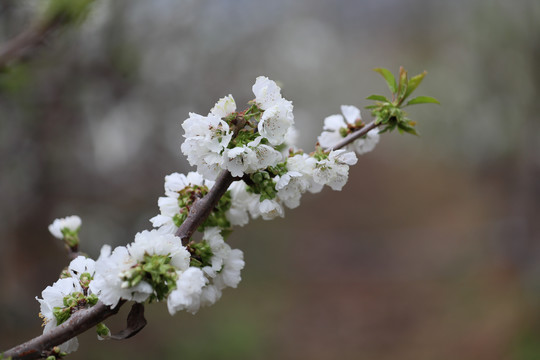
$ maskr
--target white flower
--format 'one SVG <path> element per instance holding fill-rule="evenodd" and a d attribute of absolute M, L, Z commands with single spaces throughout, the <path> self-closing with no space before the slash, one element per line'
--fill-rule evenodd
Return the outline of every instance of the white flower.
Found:
<path fill-rule="evenodd" d="M 268 79 L 267 77 L 259 76 L 252 88 L 253 92 L 256 97 L 255 102 L 264 111 L 258 126 L 259 133 L 269 141 L 273 145 L 278 145 L 283 143 L 286 139 L 286 135 L 290 127 L 294 124 L 293 107 L 292 102 L 284 99 L 281 95 L 281 90 L 274 81 Z"/>
<path fill-rule="evenodd" d="M 73 215 L 75 216 L 69 216 L 64 218 L 56 219 L 54 221 L 48 228 L 52 235 L 59 239 L 63 239 L 65 237 L 62 233 L 62 229 L 67 229 L 73 232 L 77 232 L 80 227 L 82 222 L 79 216 Z"/>
<path fill-rule="evenodd" d="M 286 134 L 294 123 L 293 108 L 292 103 L 284 99 L 280 99 L 275 105 L 265 110 L 258 125 L 258 132 L 264 137 L 273 145 L 279 145 L 286 141 Z"/>
<path fill-rule="evenodd" d="M 334 151 L 333 149 L 329 154 L 328 158 L 318 161 L 313 172 L 313 177 L 314 181 L 320 184 L 329 186 L 334 190 L 341 190 L 348 178 L 349 165 L 354 165 L 357 161 L 356 155 L 352 152 L 347 152 L 343 149 Z"/>
<path fill-rule="evenodd" d="M 221 229 L 217 227 L 206 228 L 203 235 L 203 239 L 207 241 L 210 246 L 213 255 L 211 259 L 211 266 L 207 266 L 202 269 L 204 273 L 212 278 L 216 276 L 218 272 L 222 270 L 224 260 L 228 255 L 231 249 L 229 245 L 225 243 L 223 238 L 220 233 Z"/>
<path fill-rule="evenodd" d="M 228 287 L 236 288 L 241 279 L 240 273 L 244 266 L 243 254 L 241 250 L 235 249 L 231 249 L 229 245 L 225 243 L 219 228 L 215 227 L 206 229 L 202 238 L 207 241 L 211 248 L 213 255 L 211 261 L 211 266 L 207 266 L 202 269 L 205 274 L 211 279 L 211 283 L 204 287 L 201 296 L 201 305 L 206 306 L 211 305 L 217 301 L 221 296 L 222 290 Z"/>
<path fill-rule="evenodd" d="M 178 193 L 175 194 L 177 195 L 173 195 L 164 197 L 159 197 L 158 200 L 158 206 L 162 215 L 169 217 L 173 217 L 180 212 L 180 207 L 178 203 Z"/>
<path fill-rule="evenodd" d="M 357 107 L 349 105 L 341 105 L 341 110 L 348 124 L 354 125 L 358 120 L 361 120 L 361 113 L 359 109 Z"/>
<path fill-rule="evenodd" d="M 219 275 L 214 278 L 214 283 L 217 288 L 222 288 L 229 287 L 236 288 L 241 280 L 241 271 L 244 267 L 245 263 L 243 259 L 243 252 L 238 249 L 232 249 L 224 260 L 223 265 L 223 269 Z"/>
<path fill-rule="evenodd" d="M 260 203 L 260 205 L 259 210 L 261 215 L 264 220 L 271 220 L 279 216 L 279 217 L 283 217 L 284 215 L 284 211 L 281 205 L 278 201 L 266 199 Z"/>
<path fill-rule="evenodd" d="M 312 193 L 317 193 L 321 191 L 324 185 L 318 183 L 314 181 L 313 175 L 317 161 L 312 157 L 304 153 L 295 155 L 287 159 L 287 169 L 292 172 L 300 172 L 303 176 L 303 180 L 309 184 L 307 190 Z"/>
<path fill-rule="evenodd" d="M 190 164 L 197 166 L 199 172 L 210 179 L 215 179 L 222 168 L 223 162 L 221 152 L 228 146 L 233 134 L 228 125 L 223 119 L 232 113 L 236 110 L 236 105 L 234 99 L 230 95 L 219 100 L 206 117 L 191 112 L 189 118 L 185 120 L 182 126 L 185 131 L 184 136 L 186 139 L 180 148 L 185 156 L 186 155 Z"/>
<path fill-rule="evenodd" d="M 275 105 L 278 101 L 282 99 L 281 94 L 281 90 L 277 84 L 273 81 L 263 76 L 258 76 L 255 83 L 252 87 L 253 92 L 256 97 L 255 101 L 262 110 L 265 110 Z"/>
<path fill-rule="evenodd" d="M 262 138 L 260 136 L 246 145 L 225 150 L 224 155 L 225 161 L 224 165 L 226 169 L 230 171 L 233 176 L 240 177 L 245 173 L 249 174 L 268 167 L 269 166 L 274 166 L 281 162 L 283 157 L 281 153 L 270 146 L 262 144 L 260 144 Z"/>
<path fill-rule="evenodd" d="M 202 290 L 200 301 L 201 306 L 208 306 L 212 305 L 218 301 L 221 298 L 222 294 L 222 290 L 213 284 L 207 284 Z"/>
<path fill-rule="evenodd" d="M 343 137 L 340 132 L 340 129 L 345 128 L 346 130 L 347 125 L 342 115 L 332 115 L 325 118 L 324 123 L 323 131 L 319 137 L 318 136 L 318 141 L 321 146 L 325 148 L 331 148 L 338 143 L 343 139 Z"/>
<path fill-rule="evenodd" d="M 60 279 L 51 286 L 47 286 L 42 292 L 42 299 L 36 298 L 40 304 L 40 315 L 43 319 L 45 325 L 43 333 L 47 333 L 57 327 L 57 320 L 53 313 L 54 307 L 64 308 L 65 306 L 63 301 L 65 297 L 75 292 L 83 292 L 82 288 L 79 283 L 78 279 L 69 277 Z M 67 353 L 75 351 L 78 347 L 78 341 L 76 337 L 60 345 L 60 350 Z"/>
<path fill-rule="evenodd" d="M 191 267 L 183 272 L 178 272 L 178 278 L 176 284 L 176 289 L 170 293 L 167 299 L 167 304 L 170 315 L 174 315 L 177 311 L 186 310 L 192 313 L 196 313 L 200 306 L 200 299 L 203 287 L 207 281 L 201 269 L 195 267 Z"/>
<path fill-rule="evenodd" d="M 236 111 L 236 106 L 234 98 L 229 93 L 229 95 L 218 100 L 218 101 L 215 105 L 211 110 L 210 113 L 220 118 L 223 118 L 227 116 Z"/>
<path fill-rule="evenodd" d="M 151 255 L 159 255 L 171 257 L 170 264 L 179 270 L 185 270 L 189 267 L 190 255 L 186 248 L 181 243 L 181 239 L 171 234 L 162 234 L 156 230 L 148 231 L 146 230 L 136 234 L 134 242 L 127 246 L 128 251 L 133 259 L 138 262 L 143 261 L 146 254 Z"/>
<path fill-rule="evenodd" d="M 179 192 L 183 190 L 187 187 L 201 186 L 201 187 L 205 186 L 209 189 L 213 186 L 214 182 L 209 180 L 205 180 L 202 175 L 196 172 L 189 172 L 187 175 L 175 173 L 165 176 L 165 182 L 164 186 L 166 196 L 158 198 L 158 205 L 160 209 L 160 214 L 150 219 L 154 227 L 159 228 L 159 232 L 163 234 L 174 234 L 178 228 L 173 220 L 174 216 L 180 213 L 180 207 L 178 202 L 179 198 Z"/>
<path fill-rule="evenodd" d="M 178 192 L 189 186 L 197 185 L 200 186 L 206 185 L 210 187 L 213 185 L 213 182 L 205 181 L 203 177 L 200 173 L 196 172 L 190 172 L 186 175 L 177 173 L 173 173 L 169 175 L 165 176 L 165 181 L 164 186 L 166 195 L 178 198 Z"/>
<path fill-rule="evenodd" d="M 169 216 L 162 215 L 160 214 L 150 219 L 150 221 L 153 225 L 154 227 L 158 228 L 158 231 L 163 234 L 175 234 L 178 228 L 174 222 L 173 217 Z"/>
<path fill-rule="evenodd" d="M 111 247 L 107 245 L 103 245 L 100 256 L 96 262 L 95 266 L 96 272 L 93 280 L 90 284 L 90 290 L 105 304 L 114 308 L 121 299 L 132 300 L 138 302 L 144 302 L 153 292 L 152 286 L 148 283 L 144 281 L 139 282 L 135 287 L 124 287 L 122 276 L 133 267 L 137 265 L 137 261 L 130 255 L 127 248 L 122 246 L 118 247 L 111 253 Z"/>
<path fill-rule="evenodd" d="M 185 131 L 184 137 L 187 138 L 181 146 L 181 150 L 186 157 L 191 165 L 197 166 L 199 172 L 210 179 L 215 179 L 219 173 L 223 161 L 220 153 L 228 146 L 233 134 L 229 129 L 229 125 L 218 116 L 212 113 L 205 117 L 194 113 L 190 113 L 190 117 L 183 122 L 182 126 Z M 224 104 L 228 101 L 226 101 L 222 104 L 218 103 L 213 110 L 216 114 L 226 111 L 228 105 Z"/>
<path fill-rule="evenodd" d="M 205 230 L 203 237 L 210 245 L 213 255 L 211 262 L 212 263 L 211 267 L 202 268 L 204 272 L 213 279 L 213 283 L 217 290 L 222 290 L 226 287 L 231 287 L 236 288 L 241 279 L 240 273 L 244 266 L 243 254 L 241 250 L 235 249 L 231 249 L 229 245 L 225 243 L 223 238 L 220 233 L 220 229 L 216 227 Z"/>
<path fill-rule="evenodd" d="M 374 149 L 380 138 L 379 131 L 378 129 L 373 129 L 366 133 L 364 138 L 357 139 L 353 142 L 354 150 L 357 154 L 361 155 L 371 151 Z"/>
<path fill-rule="evenodd" d="M 249 146 L 245 146 L 239 147 L 235 147 L 231 149 L 226 149 L 224 153 L 224 167 L 235 177 L 241 177 L 248 168 L 250 164 L 249 163 L 250 155 L 253 151 Z M 260 140 L 260 137 L 256 138 Z"/>
<path fill-rule="evenodd" d="M 358 121 L 361 121 L 361 115 L 360 111 L 357 107 L 348 105 L 342 105 L 341 108 L 343 115 L 332 115 L 324 119 L 324 130 L 318 138 L 319 144 L 325 148 L 331 148 L 343 139 L 343 134 L 348 134 L 348 127 L 350 126 L 355 127 Z M 372 151 L 379 140 L 379 134 L 377 129 L 372 129 L 365 136 L 356 140 L 352 143 L 346 146 L 346 150 L 351 151 L 355 151 L 360 155 Z"/>
<path fill-rule="evenodd" d="M 145 261 L 145 255 L 152 256 L 156 255 L 170 257 L 170 264 L 178 271 L 189 269 L 190 255 L 186 248 L 181 244 L 181 239 L 171 234 L 163 234 L 156 230 L 151 231 L 144 231 L 136 234 L 134 242 L 125 247 L 118 247 L 111 253 L 110 246 L 104 246 L 95 265 L 96 272 L 93 280 L 90 284 L 90 290 L 97 295 L 102 302 L 114 308 L 121 299 L 132 300 L 139 302 L 145 301 L 155 291 L 149 283 L 143 280 L 132 286 L 125 280 L 136 267 Z"/>
<path fill-rule="evenodd" d="M 209 264 L 201 269 L 196 267 L 191 267 L 183 272 L 178 272 L 179 276 L 176 284 L 177 288 L 170 293 L 167 300 L 169 311 L 171 315 L 181 310 L 186 310 L 192 313 L 196 313 L 201 306 L 213 305 L 222 295 L 222 290 L 227 287 L 236 287 L 241 280 L 240 273 L 244 266 L 243 254 L 239 249 L 232 250 L 229 245 L 225 243 L 218 227 L 212 227 L 205 230 L 203 236 L 203 240 L 209 244 L 212 252 L 212 257 Z"/>
<path fill-rule="evenodd" d="M 229 186 L 228 191 L 230 191 L 231 197 L 231 207 L 227 210 L 226 215 L 228 221 L 234 226 L 242 226 L 246 225 L 249 221 L 248 210 L 248 205 L 252 198 L 251 195 L 247 191 L 245 182 L 240 180 L 234 182 Z"/>
<path fill-rule="evenodd" d="M 279 202 L 275 200 L 266 199 L 261 202 L 258 195 L 254 195 L 255 201 L 250 202 L 249 207 L 249 212 L 254 219 L 258 218 L 260 216 L 265 220 L 271 220 L 277 217 L 284 217 L 284 212 L 283 208 Z"/>
<path fill-rule="evenodd" d="M 310 182 L 308 177 L 297 171 L 288 171 L 287 173 L 280 177 L 276 183 L 275 189 L 277 190 L 277 198 L 282 202 L 288 207 L 292 209 L 298 207 L 300 204 L 300 199 L 302 194 L 305 193 L 310 186 Z"/>
<path fill-rule="evenodd" d="M 189 113 L 190 117 L 183 122 L 182 126 L 185 131 L 184 137 L 187 139 L 193 139 L 197 141 L 199 146 L 213 152 L 218 152 L 227 146 L 232 136 L 228 124 L 219 117 L 211 113 L 207 116 L 203 116 L 195 113 Z M 187 157 L 193 154 L 185 154 Z"/>
<path fill-rule="evenodd" d="M 282 153 L 284 152 L 284 155 L 287 156 L 290 148 L 295 148 L 298 138 L 298 131 L 294 126 L 290 126 L 285 136 L 285 142 L 286 146 L 283 148 Z"/>
<path fill-rule="evenodd" d="M 78 279 L 69 277 L 57 280 L 52 286 L 47 286 L 41 293 L 43 299 L 35 298 L 40 304 L 40 313 L 46 323 L 52 322 L 56 327 L 56 319 L 53 313 L 54 308 L 57 307 L 63 308 L 64 306 L 63 299 L 68 295 L 75 292 L 81 292 L 82 288 L 79 283 Z"/>
<path fill-rule="evenodd" d="M 254 148 L 249 160 L 250 165 L 247 170 L 247 173 L 253 173 L 259 170 L 264 169 L 270 166 L 275 166 L 279 163 L 283 161 L 283 157 L 281 153 L 270 146 L 262 144 L 260 144 Z"/>
<path fill-rule="evenodd" d="M 95 262 L 93 259 L 87 258 L 83 256 L 79 256 L 71 261 L 68 267 L 70 273 L 74 278 L 79 279 L 82 274 L 87 273 L 93 276 L 95 272 Z"/>

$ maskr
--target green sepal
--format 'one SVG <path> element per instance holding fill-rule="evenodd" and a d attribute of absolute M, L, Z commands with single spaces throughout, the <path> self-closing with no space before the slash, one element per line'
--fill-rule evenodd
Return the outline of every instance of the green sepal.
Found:
<path fill-rule="evenodd" d="M 61 232 L 63 236 L 63 239 L 66 245 L 70 248 L 76 248 L 79 244 L 79 240 L 78 233 L 80 229 L 80 227 L 74 230 L 70 229 L 66 227 L 61 229 Z"/>
<path fill-rule="evenodd" d="M 90 306 L 94 306 L 99 301 L 98 297 L 94 294 L 90 294 L 92 295 L 87 296 L 87 301 Z"/>
<path fill-rule="evenodd" d="M 272 177 L 269 172 L 263 170 L 257 172 L 250 175 L 250 179 L 252 182 L 252 184 L 248 184 L 247 189 L 248 193 L 256 194 L 260 195 L 259 200 L 261 202 L 267 199 L 270 200 L 274 199 L 277 195 L 277 191 L 275 189 L 275 183 Z"/>
<path fill-rule="evenodd" d="M 178 213 L 174 215 L 172 219 L 176 227 L 180 227 L 187 217 L 187 214 L 185 213 Z"/>
<path fill-rule="evenodd" d="M 190 243 L 187 248 L 191 255 L 190 262 L 190 266 L 197 267 L 201 268 L 207 266 L 211 266 L 211 259 L 214 255 L 210 246 L 207 241 L 204 240 L 198 243 Z"/>
<path fill-rule="evenodd" d="M 432 97 L 426 96 L 419 96 L 417 97 L 416 97 L 407 102 L 406 106 L 417 104 L 430 103 L 440 104 L 440 102 L 436 99 Z"/>
<path fill-rule="evenodd" d="M 235 147 L 241 147 L 245 145 L 247 146 L 250 142 L 254 141 L 259 135 L 251 130 L 243 129 L 238 132 L 237 136 L 233 139 L 231 141 L 228 146 L 229 150 Z"/>
<path fill-rule="evenodd" d="M 57 321 L 57 325 L 59 325 L 68 320 L 71 315 L 71 309 L 68 307 L 54 307 L 53 310 L 53 314 Z"/>
<path fill-rule="evenodd" d="M 392 93 L 396 93 L 398 89 L 396 81 L 394 75 L 388 70 L 384 68 L 375 68 L 373 70 L 383 76 L 389 88 Z"/>
<path fill-rule="evenodd" d="M 88 288 L 90 283 L 93 279 L 93 278 L 90 273 L 84 273 L 80 275 L 79 280 L 80 285 L 85 289 L 87 289 Z"/>
<path fill-rule="evenodd" d="M 176 286 L 176 280 L 178 276 L 175 267 L 170 264 L 170 255 L 153 255 L 145 254 L 143 260 L 122 274 L 123 287 L 129 288 L 137 285 L 142 281 L 149 283 L 154 291 L 149 298 L 149 303 L 156 299 L 160 301 L 164 299 Z"/>
<path fill-rule="evenodd" d="M 202 224 L 198 229 L 199 231 L 203 232 L 205 228 L 212 227 L 219 227 L 222 229 L 230 229 L 231 225 L 226 216 L 226 212 L 231 208 L 232 204 L 232 199 L 230 191 L 227 191 L 219 200 L 217 205 L 214 208 L 206 220 Z"/>
<path fill-rule="evenodd" d="M 278 165 L 271 167 L 273 166 L 268 167 L 268 171 L 273 175 L 275 176 L 276 175 L 282 176 L 288 172 L 288 170 L 286 164 L 286 160 L 285 162 L 277 164 Z"/>

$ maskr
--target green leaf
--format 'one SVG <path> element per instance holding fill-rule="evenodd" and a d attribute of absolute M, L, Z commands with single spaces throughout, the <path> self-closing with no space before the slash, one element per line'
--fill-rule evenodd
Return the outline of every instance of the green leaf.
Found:
<path fill-rule="evenodd" d="M 379 105 L 370 105 L 365 107 L 367 109 L 374 109 L 379 107 Z"/>
<path fill-rule="evenodd" d="M 397 92 L 397 84 L 395 78 L 392 73 L 388 70 L 384 68 L 375 68 L 373 70 L 382 75 L 386 81 L 390 90 L 393 94 Z"/>
<path fill-rule="evenodd" d="M 389 102 L 389 101 L 385 96 L 379 95 L 377 95 L 373 94 L 375 95 L 371 95 L 365 99 L 370 100 L 372 100 L 384 102 Z"/>
<path fill-rule="evenodd" d="M 426 103 L 431 103 L 440 104 L 440 102 L 436 99 L 432 97 L 426 96 L 419 96 L 415 98 L 414 98 L 407 102 L 406 106 L 410 105 Z"/>
<path fill-rule="evenodd" d="M 406 132 L 414 135 L 419 135 L 414 127 L 409 124 L 403 122 L 399 122 L 401 123 L 398 123 L 398 129 L 400 133 Z"/>
<path fill-rule="evenodd" d="M 399 77 L 398 92 L 398 97 L 400 105 L 403 102 L 405 93 L 406 93 L 408 85 L 407 71 L 402 67 L 400 67 Z"/>
<path fill-rule="evenodd" d="M 408 82 L 408 87 L 406 92 L 404 98 L 405 99 L 418 87 L 427 73 L 427 71 L 424 71 L 424 72 L 411 78 Z"/>

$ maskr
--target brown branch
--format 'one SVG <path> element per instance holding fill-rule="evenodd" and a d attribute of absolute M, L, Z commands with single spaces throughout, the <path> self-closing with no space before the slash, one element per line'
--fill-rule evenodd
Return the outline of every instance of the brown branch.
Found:
<path fill-rule="evenodd" d="M 41 358 L 43 352 L 63 343 L 68 340 L 90 329 L 107 318 L 117 313 L 119 309 L 125 301 L 122 301 L 113 309 L 99 302 L 92 308 L 80 310 L 73 314 L 69 320 L 47 333 L 6 351 L 3 356 L 7 358 L 11 356 L 13 360 L 20 359 L 37 359 Z M 187 218 L 179 228 L 176 233 L 182 240 L 183 243 L 187 243 L 194 232 L 209 215 L 234 179 L 229 171 L 222 171 L 212 188 L 206 196 L 199 200 L 193 205 Z"/>
<path fill-rule="evenodd" d="M 374 121 L 371 122 L 362 128 L 361 129 L 350 134 L 334 146 L 326 148 L 326 150 L 337 150 L 346 146 L 354 141 L 359 138 L 365 135 L 371 130 L 378 127 L 379 125 Z"/>
<path fill-rule="evenodd" d="M 178 229 L 175 234 L 177 236 L 181 238 L 184 246 L 187 244 L 192 235 L 205 219 L 206 220 L 222 196 L 224 195 L 228 188 L 234 180 L 234 179 L 230 172 L 224 169 L 218 176 L 214 185 L 207 195 L 202 198 L 195 201 L 186 219 Z"/>
<path fill-rule="evenodd" d="M 27 59 L 34 53 L 36 49 L 42 45 L 49 36 L 52 33 L 62 25 L 62 22 L 57 20 L 51 20 L 46 22 L 37 24 L 24 31 L 1 47 L 0 50 L 0 71 L 13 63 Z"/>
<path fill-rule="evenodd" d="M 72 315 L 70 319 L 47 333 L 37 337 L 27 342 L 17 346 L 3 353 L 4 358 L 12 357 L 13 360 L 18 359 L 37 359 L 42 358 L 42 353 L 69 340 L 95 326 L 109 317 L 117 313 L 120 307 L 125 301 L 121 301 L 114 310 L 100 302 L 91 308 L 79 310 Z"/>
<path fill-rule="evenodd" d="M 93 308 L 80 310 L 73 314 L 69 320 L 49 332 L 6 351 L 3 356 L 8 358 L 11 356 L 13 360 L 20 359 L 39 359 L 45 351 L 49 350 L 86 331 L 111 316 L 117 313 L 125 301 L 122 301 L 113 309 L 99 301 Z M 225 193 L 230 185 L 235 179 L 229 171 L 223 170 L 219 175 L 214 185 L 207 195 L 195 202 L 190 211 L 186 219 L 175 233 L 175 235 L 181 238 L 185 246 L 193 234 L 202 223 L 210 214 L 220 199 Z M 378 126 L 374 121 L 345 138 L 333 147 L 327 148 L 336 150 L 344 147 Z"/>

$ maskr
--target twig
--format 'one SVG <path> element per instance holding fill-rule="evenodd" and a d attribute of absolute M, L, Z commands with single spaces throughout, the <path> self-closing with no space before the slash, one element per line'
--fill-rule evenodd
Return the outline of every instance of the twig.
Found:
<path fill-rule="evenodd" d="M 20 359 L 39 359 L 44 351 L 50 349 L 55 346 L 59 345 L 93 327 L 107 318 L 117 313 L 123 302 L 119 303 L 113 310 L 99 301 L 94 307 L 87 309 L 80 310 L 73 314 L 69 320 L 47 333 L 6 351 L 3 355 L 8 358 L 11 356 L 13 360 Z M 186 243 L 194 232 L 199 226 L 209 215 L 234 179 L 229 171 L 223 171 L 218 177 L 215 184 L 206 196 L 195 203 L 192 207 L 188 216 L 176 232 L 176 235 L 180 237 Z"/>
<path fill-rule="evenodd" d="M 23 60 L 29 57 L 35 49 L 42 45 L 48 36 L 62 25 L 61 21 L 52 20 L 42 23 L 40 23 L 31 27 L 24 31 L 1 47 L 0 50 L 0 70 L 15 62 Z"/>
<path fill-rule="evenodd" d="M 350 134 L 334 146 L 326 148 L 326 150 L 337 150 L 346 146 L 354 141 L 359 138 L 365 135 L 371 130 L 378 127 L 379 125 L 374 121 L 371 122 L 362 128 L 361 129 Z"/>
<path fill-rule="evenodd" d="M 41 358 L 43 352 L 53 347 L 61 344 L 95 326 L 99 323 L 111 316 L 117 313 L 125 301 L 121 302 L 113 309 L 103 303 L 99 302 L 92 308 L 80 310 L 73 314 L 69 320 L 47 333 L 37 337 L 27 342 L 17 346 L 5 352 L 4 357 L 12 357 L 13 360 L 20 359 L 37 359 Z M 207 195 L 195 202 L 190 211 L 186 219 L 178 229 L 175 235 L 181 238 L 184 245 L 188 242 L 194 232 L 210 214 L 220 199 L 225 193 L 230 185 L 235 179 L 229 171 L 224 170 L 219 175 L 214 185 Z M 378 126 L 374 121 L 357 131 L 351 134 L 334 146 L 327 148 L 336 150 L 342 148 Z"/>
<path fill-rule="evenodd" d="M 6 358 L 12 357 L 13 360 L 18 359 L 37 359 L 42 358 L 43 352 L 65 342 L 95 326 L 109 317 L 117 313 L 120 307 L 125 301 L 122 301 L 113 309 L 101 302 L 90 308 L 77 311 L 71 316 L 69 320 L 47 333 L 30 340 L 7 351 L 2 355 Z"/>
<path fill-rule="evenodd" d="M 201 225 L 203 221 L 207 219 L 211 212 L 217 204 L 221 197 L 224 195 L 228 188 L 234 180 L 234 178 L 229 171 L 223 170 L 218 176 L 214 185 L 207 195 L 202 198 L 195 201 L 187 217 L 178 229 L 175 234 L 182 239 L 182 244 L 185 246 L 197 228 Z"/>

